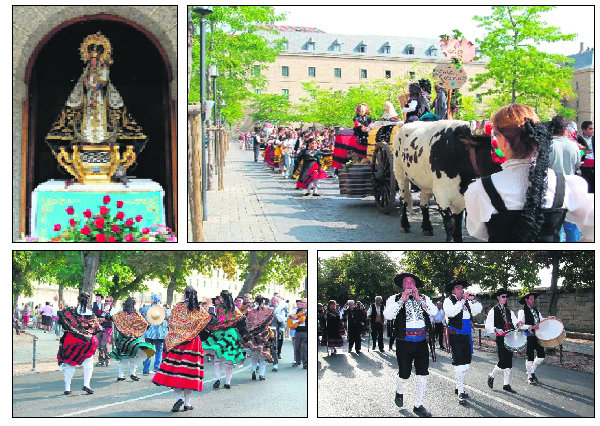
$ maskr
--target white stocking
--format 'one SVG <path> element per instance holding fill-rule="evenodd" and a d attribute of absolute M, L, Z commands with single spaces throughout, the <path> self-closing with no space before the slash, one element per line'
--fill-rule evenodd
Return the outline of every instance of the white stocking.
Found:
<path fill-rule="evenodd" d="M 416 394 L 415 407 L 420 407 L 422 404 L 426 389 L 427 383 L 427 376 L 421 375 L 417 375 L 416 388 Z"/>
<path fill-rule="evenodd" d="M 495 365 L 494 369 L 490 375 L 490 377 L 495 378 L 496 374 L 501 371 L 503 370 L 500 368 L 496 365 Z"/>
<path fill-rule="evenodd" d="M 90 383 L 92 375 L 93 369 L 93 357 L 88 357 L 90 358 L 85 359 L 82 364 L 83 369 L 84 381 L 84 386 L 88 388 L 90 388 Z"/>
<path fill-rule="evenodd" d="M 136 361 L 135 359 L 130 359 L 130 374 L 134 376 L 136 375 L 137 366 Z"/>
<path fill-rule="evenodd" d="M 265 359 L 263 358 L 265 357 L 261 357 L 259 364 L 259 376 L 263 376 L 264 378 L 265 374 L 266 364 L 267 364 Z"/>
<path fill-rule="evenodd" d="M 540 358 L 536 357 L 533 362 L 533 364 L 531 368 L 531 373 L 533 374 L 538 366 L 544 362 L 545 360 L 545 358 Z"/>
<path fill-rule="evenodd" d="M 464 381 L 466 373 L 466 370 L 463 365 L 458 365 L 460 366 L 454 366 L 456 383 L 456 389 L 458 389 L 458 393 L 460 394 L 464 393 Z"/>
<path fill-rule="evenodd" d="M 216 380 L 220 380 L 222 372 L 221 369 L 221 360 L 218 360 L 214 361 L 213 365 L 215 373 L 215 378 Z"/>
<path fill-rule="evenodd" d="M 230 385 L 233 371 L 234 366 L 232 365 L 234 364 L 227 363 L 225 366 L 225 376 L 226 378 L 224 383 Z"/>
<path fill-rule="evenodd" d="M 531 361 L 527 360 L 526 363 L 526 367 L 527 377 L 530 378 L 531 378 L 532 371 L 532 367 L 534 363 L 534 361 Z"/>
<path fill-rule="evenodd" d="M 75 367 L 67 364 L 63 364 L 64 381 L 65 391 L 70 391 L 71 389 L 71 381 L 75 371 Z"/>
<path fill-rule="evenodd" d="M 504 370 L 504 385 L 509 385 L 510 378 L 511 372 L 511 368 L 507 368 L 505 369 Z"/>
<path fill-rule="evenodd" d="M 184 405 L 186 406 L 190 406 L 192 391 L 191 389 L 186 389 L 182 392 L 184 392 L 184 398 L 185 396 Z"/>
<path fill-rule="evenodd" d="M 174 394 L 175 392 L 176 401 L 183 399 L 183 389 L 177 388 L 173 388 Z"/>
<path fill-rule="evenodd" d="M 399 377 L 397 377 L 396 380 L 396 393 L 403 395 L 403 390 L 406 380 Z"/>

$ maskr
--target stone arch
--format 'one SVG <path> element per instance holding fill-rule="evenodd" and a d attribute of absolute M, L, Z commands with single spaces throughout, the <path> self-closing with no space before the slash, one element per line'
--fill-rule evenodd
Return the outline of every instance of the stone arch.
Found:
<path fill-rule="evenodd" d="M 28 218 L 25 210 L 26 194 L 26 175 L 23 171 L 26 163 L 28 82 L 32 65 L 41 48 L 59 30 L 80 21 L 99 19 L 119 21 L 131 26 L 141 32 L 152 42 L 163 59 L 168 77 L 168 94 L 170 105 L 170 138 L 173 156 L 172 167 L 173 184 L 171 201 L 176 223 L 176 196 L 177 192 L 176 171 L 176 115 L 177 93 L 177 6 L 13 6 L 13 196 L 13 240 L 19 239 L 25 228 L 25 222 Z"/>

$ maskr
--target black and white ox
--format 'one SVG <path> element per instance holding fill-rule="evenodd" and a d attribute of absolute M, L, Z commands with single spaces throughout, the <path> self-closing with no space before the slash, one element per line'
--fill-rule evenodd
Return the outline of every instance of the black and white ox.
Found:
<path fill-rule="evenodd" d="M 439 206 L 446 232 L 446 241 L 462 242 L 462 228 L 463 212 L 465 207 L 464 194 L 468 186 L 475 178 L 492 174 L 502 169 L 492 159 L 491 138 L 482 131 L 477 133 L 468 121 L 444 120 L 432 122 L 417 122 L 406 124 L 397 131 L 393 139 L 394 172 L 399 188 L 402 205 L 401 225 L 405 232 L 409 232 L 410 225 L 408 221 L 407 210 L 408 203 L 412 204 L 410 181 L 420 188 L 420 205 L 423 217 L 422 228 L 424 235 L 433 235 L 433 229 L 429 217 L 428 202 L 432 195 Z"/>

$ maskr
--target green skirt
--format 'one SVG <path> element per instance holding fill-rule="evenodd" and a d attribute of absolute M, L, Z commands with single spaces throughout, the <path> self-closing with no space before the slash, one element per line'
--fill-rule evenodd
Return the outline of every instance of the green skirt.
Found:
<path fill-rule="evenodd" d="M 229 361 L 235 364 L 242 361 L 245 357 L 239 342 L 240 336 L 237 330 L 233 327 L 226 330 L 217 330 L 211 333 L 207 339 L 203 343 L 203 347 L 205 351 L 213 351 L 216 357 Z"/>
<path fill-rule="evenodd" d="M 155 353 L 155 349 L 153 345 L 145 342 L 142 339 L 124 335 L 117 331 L 113 351 L 108 355 L 119 361 L 123 359 L 134 358 L 138 358 L 143 359 L 152 357 Z"/>

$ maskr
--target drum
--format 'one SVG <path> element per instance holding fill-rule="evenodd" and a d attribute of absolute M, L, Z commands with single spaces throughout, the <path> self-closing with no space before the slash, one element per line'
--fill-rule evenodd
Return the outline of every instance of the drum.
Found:
<path fill-rule="evenodd" d="M 507 349 L 514 352 L 518 352 L 524 349 L 527 343 L 527 339 L 525 333 L 519 330 L 513 330 L 505 335 L 504 340 L 504 344 Z"/>
<path fill-rule="evenodd" d="M 535 334 L 539 341 L 540 345 L 546 348 L 553 348 L 558 346 L 562 343 L 566 336 L 566 333 L 562 321 L 555 319 L 544 319 L 539 323 L 539 327 Z"/>

